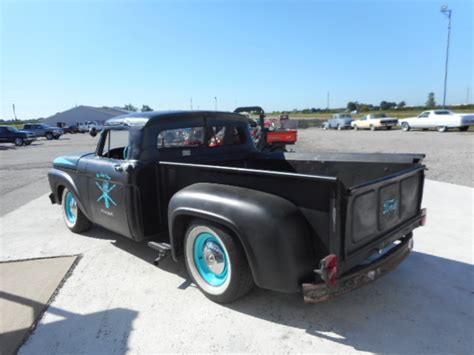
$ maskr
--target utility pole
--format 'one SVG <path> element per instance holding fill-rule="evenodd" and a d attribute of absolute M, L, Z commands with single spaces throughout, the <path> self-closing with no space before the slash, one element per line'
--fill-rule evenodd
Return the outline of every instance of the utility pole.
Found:
<path fill-rule="evenodd" d="M 191 97 L 190 100 L 190 109 L 193 110 L 193 101 Z"/>
<path fill-rule="evenodd" d="M 330 93 L 328 90 L 327 95 L 327 108 L 329 111 L 330 101 Z"/>
<path fill-rule="evenodd" d="M 15 104 L 12 104 L 13 112 L 15 120 L 17 120 L 16 109 L 15 108 Z"/>
<path fill-rule="evenodd" d="M 214 97 L 215 103 L 215 111 L 217 111 L 217 97 Z"/>
<path fill-rule="evenodd" d="M 445 68 L 444 85 L 443 104 L 443 108 L 445 107 L 446 101 L 447 82 L 448 72 L 449 47 L 450 43 L 451 20 L 451 18 L 452 10 L 448 8 L 448 6 L 447 5 L 443 5 L 440 10 L 444 15 L 448 17 L 448 31 L 447 40 L 446 55 Z"/>

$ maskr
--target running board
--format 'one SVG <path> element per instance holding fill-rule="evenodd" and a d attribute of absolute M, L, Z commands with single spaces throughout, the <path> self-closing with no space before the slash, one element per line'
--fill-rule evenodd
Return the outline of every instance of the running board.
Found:
<path fill-rule="evenodd" d="M 165 243 L 152 242 L 148 242 L 147 244 L 150 248 L 155 250 L 158 251 L 158 255 L 156 259 L 152 262 L 157 267 L 160 262 L 163 259 L 167 256 L 168 256 L 171 251 L 171 247 L 169 244 Z"/>

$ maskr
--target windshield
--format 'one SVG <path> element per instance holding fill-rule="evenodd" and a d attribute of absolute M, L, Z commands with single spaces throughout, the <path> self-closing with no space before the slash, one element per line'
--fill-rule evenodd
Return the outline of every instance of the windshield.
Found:
<path fill-rule="evenodd" d="M 18 131 L 18 129 L 14 127 L 7 127 L 7 130 L 14 132 Z"/>

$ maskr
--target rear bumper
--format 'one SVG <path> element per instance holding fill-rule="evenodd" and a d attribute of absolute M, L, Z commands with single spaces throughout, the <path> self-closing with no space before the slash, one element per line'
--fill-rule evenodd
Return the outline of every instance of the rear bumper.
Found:
<path fill-rule="evenodd" d="M 305 303 L 319 303 L 336 297 L 351 291 L 372 282 L 386 274 L 397 267 L 410 253 L 412 248 L 412 236 L 403 238 L 401 243 L 394 247 L 381 257 L 370 264 L 358 267 L 349 273 L 339 278 L 335 285 L 330 285 L 323 282 L 317 283 L 304 283 L 302 286 L 304 299 Z"/>

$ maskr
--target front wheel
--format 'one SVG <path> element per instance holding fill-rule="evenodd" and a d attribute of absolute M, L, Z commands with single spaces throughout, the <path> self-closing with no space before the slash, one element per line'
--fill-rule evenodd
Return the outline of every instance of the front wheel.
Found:
<path fill-rule="evenodd" d="M 410 131 L 410 127 L 408 123 L 407 122 L 403 122 L 401 126 L 403 131 L 408 132 L 406 131 Z"/>
<path fill-rule="evenodd" d="M 437 127 L 438 132 L 447 132 L 448 128 L 445 126 L 441 126 Z"/>
<path fill-rule="evenodd" d="M 342 130 L 342 127 L 340 125 L 337 125 L 337 130 L 340 130 L 338 131 Z"/>
<path fill-rule="evenodd" d="M 358 130 L 360 128 L 356 125 L 353 126 L 354 130 Z"/>
<path fill-rule="evenodd" d="M 374 125 L 370 125 L 370 129 L 371 131 L 375 131 L 376 129 Z"/>
<path fill-rule="evenodd" d="M 15 138 L 14 142 L 15 146 L 20 146 L 24 145 L 25 142 L 24 142 L 23 138 Z"/>
<path fill-rule="evenodd" d="M 89 229 L 92 224 L 82 212 L 78 206 L 76 198 L 73 193 L 66 188 L 64 188 L 62 195 L 62 206 L 63 218 L 66 225 L 72 232 L 76 233 L 80 233 L 85 231 Z"/>
<path fill-rule="evenodd" d="M 55 136 L 53 137 L 55 140 L 59 140 L 60 136 Z"/>
<path fill-rule="evenodd" d="M 47 140 L 52 140 L 53 138 L 53 134 L 49 132 L 45 134 L 45 136 Z"/>
<path fill-rule="evenodd" d="M 204 294 L 208 298 L 217 303 L 227 303 L 232 302 L 243 296 L 251 290 L 254 284 L 251 272 L 243 249 L 238 240 L 229 232 L 219 225 L 203 220 L 196 219 L 190 225 L 187 230 L 184 241 L 185 261 L 188 272 L 193 281 Z"/>

